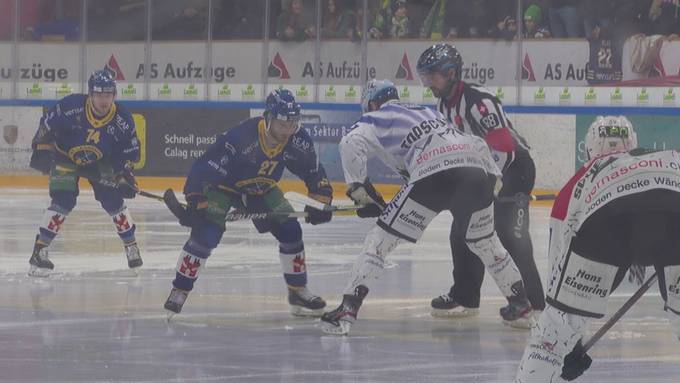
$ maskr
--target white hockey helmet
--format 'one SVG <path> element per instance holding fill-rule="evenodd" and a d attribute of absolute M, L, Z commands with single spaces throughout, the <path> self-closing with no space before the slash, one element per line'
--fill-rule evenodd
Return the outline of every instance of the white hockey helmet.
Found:
<path fill-rule="evenodd" d="M 588 129 L 585 139 L 585 146 L 588 160 L 607 154 L 618 151 L 629 151 L 638 147 L 637 137 L 632 124 L 625 116 L 598 116 Z"/>

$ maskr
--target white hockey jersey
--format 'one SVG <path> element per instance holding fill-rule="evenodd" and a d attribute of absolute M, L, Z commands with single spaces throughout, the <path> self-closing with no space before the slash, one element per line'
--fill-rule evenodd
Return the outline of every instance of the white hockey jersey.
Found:
<path fill-rule="evenodd" d="M 494 161 L 487 145 L 483 139 L 457 131 L 453 127 L 441 113 L 423 106 L 403 103 L 395 101 L 388 101 L 378 110 L 365 114 L 359 119 L 340 143 L 340 151 L 346 183 L 364 182 L 367 177 L 367 161 L 375 155 L 391 168 L 402 176 L 406 182 L 413 183 L 432 174 L 456 167 L 475 167 L 500 177 L 501 173 Z"/>
<path fill-rule="evenodd" d="M 552 208 L 550 224 L 551 233 L 549 255 L 554 258 L 554 268 L 562 264 L 562 259 L 567 255 L 571 241 L 588 217 L 612 201 L 622 197 L 655 189 L 663 189 L 680 192 L 680 152 L 673 150 L 650 152 L 642 150 L 634 150 L 630 152 L 618 152 L 598 157 L 585 164 L 567 183 L 560 191 Z M 552 291 L 557 281 L 548 280 L 548 293 Z M 551 275 L 560 275 L 554 271 Z"/>

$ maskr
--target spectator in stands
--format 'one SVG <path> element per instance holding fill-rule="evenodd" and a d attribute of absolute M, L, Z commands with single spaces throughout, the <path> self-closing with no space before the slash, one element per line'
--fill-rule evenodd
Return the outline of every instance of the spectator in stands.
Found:
<path fill-rule="evenodd" d="M 192 40 L 205 39 L 207 35 L 208 6 L 209 2 L 205 0 L 183 0 L 178 12 L 175 12 L 171 18 L 167 22 L 159 17 L 154 18 L 152 38 L 158 40 Z M 163 5 L 169 4 L 169 2 L 158 2 Z"/>
<path fill-rule="evenodd" d="M 316 36 L 316 29 L 311 14 L 305 8 L 303 0 L 291 0 L 289 7 L 280 14 L 277 23 L 277 37 L 283 41 L 303 41 Z"/>
<path fill-rule="evenodd" d="M 680 34 L 680 0 L 653 0 L 649 12 L 649 17 L 652 22 L 651 29 L 654 34 L 659 34 L 669 36 Z"/>
<path fill-rule="evenodd" d="M 321 28 L 322 37 L 327 38 L 343 38 L 352 39 L 356 22 L 356 16 L 352 10 L 354 1 L 340 0 L 327 0 L 322 17 L 322 30 Z"/>
<path fill-rule="evenodd" d="M 574 38 L 583 37 L 583 23 L 577 8 L 580 4 L 580 0 L 550 0 L 549 5 L 548 12 L 550 24 L 550 29 L 554 38 Z M 598 0 L 587 0 L 590 1 L 600 1 Z"/>
<path fill-rule="evenodd" d="M 392 15 L 390 24 L 389 37 L 395 39 L 407 38 L 411 37 L 411 21 L 409 18 L 406 4 L 406 0 L 395 0 L 392 4 Z"/>
<path fill-rule="evenodd" d="M 143 0 L 88 0 L 88 8 L 87 39 L 90 41 L 135 41 L 144 40 L 146 36 L 146 2 Z"/>
<path fill-rule="evenodd" d="M 222 0 L 221 5 L 215 11 L 214 34 L 214 38 L 220 39 L 261 39 L 263 35 L 264 16 L 265 12 L 264 7 L 264 1 L 260 0 Z"/>
<path fill-rule="evenodd" d="M 516 19 L 517 11 L 517 2 L 507 2 L 493 3 L 493 8 L 488 10 L 493 19 L 493 23 L 489 32 L 489 36 L 497 39 L 512 40 L 517 37 L 518 28 Z"/>
<path fill-rule="evenodd" d="M 597 1 L 584 1 L 582 4 L 585 35 L 587 39 L 596 38 L 596 35 L 603 29 L 609 29 L 613 26 L 617 5 L 621 1 L 617 0 L 599 0 Z"/>
<path fill-rule="evenodd" d="M 40 2 L 41 18 L 41 22 L 34 26 L 32 33 L 35 41 L 76 41 L 80 39 L 80 0 L 59 0 L 52 3 L 52 8 L 45 6 L 44 2 Z"/>
<path fill-rule="evenodd" d="M 536 39 L 543 38 L 550 38 L 551 36 L 550 32 L 545 26 L 541 24 L 542 20 L 542 12 L 540 7 L 535 4 L 531 4 L 524 12 L 523 18 L 524 24 L 523 37 L 531 39 L 536 38 Z"/>

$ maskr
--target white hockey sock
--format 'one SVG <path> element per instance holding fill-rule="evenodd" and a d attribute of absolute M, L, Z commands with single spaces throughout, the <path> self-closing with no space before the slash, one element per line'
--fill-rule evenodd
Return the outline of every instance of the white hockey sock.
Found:
<path fill-rule="evenodd" d="M 586 328 L 587 318 L 574 314 L 569 314 L 552 306 L 548 305 L 541 315 L 537 325 L 532 328 L 532 335 L 526 347 L 516 375 L 515 383 L 542 383 L 563 382 L 561 377 L 564 356 L 571 352 L 577 342 L 581 339 Z"/>
<path fill-rule="evenodd" d="M 396 247 L 400 240 L 399 238 L 389 233 L 376 225 L 369 233 L 366 238 L 364 244 L 364 248 L 353 268 L 351 273 L 349 282 L 344 290 L 344 294 L 353 294 L 355 289 L 359 285 L 363 285 L 371 289 L 369 285 L 381 275 L 384 268 L 385 257 Z"/>
<path fill-rule="evenodd" d="M 521 276 L 514 262 L 507 251 L 502 245 L 495 231 L 491 236 L 480 240 L 466 240 L 466 243 L 470 250 L 479 257 L 494 280 L 499 289 L 506 298 L 515 295 L 510 286 L 521 280 Z"/>

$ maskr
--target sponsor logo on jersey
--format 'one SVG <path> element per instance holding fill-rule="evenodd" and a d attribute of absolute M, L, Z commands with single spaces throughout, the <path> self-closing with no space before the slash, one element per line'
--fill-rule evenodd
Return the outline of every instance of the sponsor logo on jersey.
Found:
<path fill-rule="evenodd" d="M 444 117 L 439 119 L 435 119 L 422 121 L 419 125 L 412 127 L 410 131 L 401 143 L 401 147 L 405 149 L 410 148 L 412 144 L 419 140 L 423 135 L 428 134 L 432 131 L 447 126 L 447 121 Z"/>

